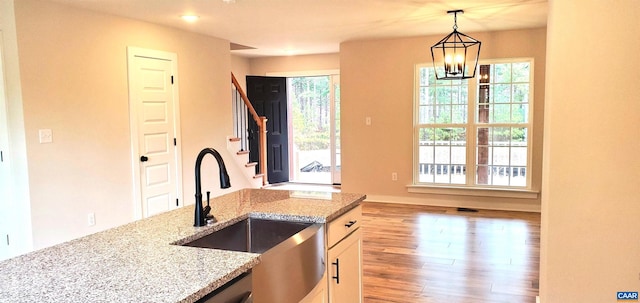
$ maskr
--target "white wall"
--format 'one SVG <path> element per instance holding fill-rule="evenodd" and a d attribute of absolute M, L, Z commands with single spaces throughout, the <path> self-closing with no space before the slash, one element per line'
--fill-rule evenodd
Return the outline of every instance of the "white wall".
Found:
<path fill-rule="evenodd" d="M 616 302 L 616 291 L 640 291 L 640 162 L 638 157 L 640 150 L 640 41 L 640 3 L 636 0 L 601 1 L 555 1 L 551 0 L 548 28 L 547 68 L 542 203 L 542 226 L 540 291 L 542 303 L 582 302 L 587 303 Z"/>

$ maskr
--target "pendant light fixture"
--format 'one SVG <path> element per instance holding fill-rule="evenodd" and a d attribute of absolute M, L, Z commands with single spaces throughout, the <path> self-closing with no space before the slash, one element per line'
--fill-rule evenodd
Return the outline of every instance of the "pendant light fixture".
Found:
<path fill-rule="evenodd" d="M 454 21 L 453 32 L 448 35 L 431 47 L 431 53 L 434 67 L 436 74 L 436 78 L 440 80 L 455 80 L 466 79 L 475 77 L 480 51 L 481 42 L 469 36 L 457 31 L 457 13 L 464 13 L 463 9 L 447 11 L 448 14 L 454 14 Z"/>

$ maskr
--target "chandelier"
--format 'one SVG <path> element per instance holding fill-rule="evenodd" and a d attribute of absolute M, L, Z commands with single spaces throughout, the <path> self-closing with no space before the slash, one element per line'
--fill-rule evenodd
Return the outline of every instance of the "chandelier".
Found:
<path fill-rule="evenodd" d="M 454 14 L 454 21 L 453 32 L 448 35 L 431 47 L 431 53 L 437 80 L 455 80 L 473 78 L 476 72 L 480 50 L 481 42 L 473 38 L 458 31 L 457 20 L 457 13 L 464 13 L 463 9 L 447 11 L 448 14 Z"/>

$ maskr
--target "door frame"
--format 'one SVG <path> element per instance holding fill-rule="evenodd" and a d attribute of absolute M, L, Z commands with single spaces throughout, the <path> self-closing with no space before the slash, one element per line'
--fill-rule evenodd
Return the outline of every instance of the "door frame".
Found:
<path fill-rule="evenodd" d="M 2 60 L 3 94 L 4 99 L 0 101 L 4 118 L 0 122 L 0 131 L 6 140 L 3 155 L 5 168 L 10 179 L 4 184 L 9 189 L 6 193 L 1 191 L 4 195 L 3 199 L 10 209 L 3 214 L 10 220 L 5 221 L 11 242 L 8 246 L 8 258 L 33 250 L 33 242 L 32 225 L 27 152 L 22 93 L 21 86 L 18 53 L 15 27 L 11 20 L 13 20 L 13 13 L 9 12 L 7 27 L 0 26 L 0 54 Z M 4 9 L 6 5 L 0 3 L 0 9 Z M 5 234 L 3 241 L 7 240 Z"/>
<path fill-rule="evenodd" d="M 301 77 L 306 77 L 329 76 L 331 81 L 330 86 L 330 119 L 332 123 L 330 123 L 330 147 L 332 167 L 331 174 L 331 185 L 341 184 L 341 171 L 339 176 L 336 176 L 336 139 L 335 132 L 336 128 L 335 121 L 335 101 L 333 81 L 334 77 L 337 77 L 339 82 L 340 76 L 340 69 L 329 69 L 327 70 L 315 70 L 291 72 L 269 72 L 265 74 L 268 77 L 283 77 L 287 78 L 287 85 L 288 83 L 288 78 Z M 289 161 L 291 162 L 293 158 L 293 138 L 291 137 L 293 133 L 291 120 L 288 121 L 289 129 Z M 295 175 L 293 171 L 296 167 L 289 162 L 290 173 L 289 171 L 290 178 Z M 289 113 L 289 117 L 292 117 L 291 113 Z M 335 180 L 340 179 L 337 183 Z M 290 111 L 291 106 L 288 106 Z"/>
<path fill-rule="evenodd" d="M 2 30 L 0 30 L 0 149 L 2 160 L 0 160 L 0 187 L 0 193 L 4 194 L 0 203 L 0 260 L 6 259 L 14 255 L 13 248 L 8 241 L 11 234 L 12 236 L 11 228 L 17 224 L 13 221 L 15 216 L 10 214 L 11 210 L 11 201 L 13 201 L 13 194 L 12 189 L 8 182 L 11 177 L 11 170 L 8 157 L 9 155 L 9 136 L 7 116 L 7 101 L 5 88 L 4 65 L 4 60 L 3 37 Z"/>
<path fill-rule="evenodd" d="M 341 167 L 339 171 L 338 169 L 337 161 L 338 155 L 337 150 L 336 125 L 336 91 L 335 93 L 336 86 L 336 82 L 340 87 L 340 76 L 339 72 L 337 73 L 333 74 L 329 74 L 331 83 L 330 88 L 330 104 L 330 139 L 331 161 L 332 165 L 331 174 L 331 179 L 332 185 L 341 185 Z M 340 163 L 341 161 L 341 151 L 340 149 Z M 340 117 L 340 121 L 342 121 L 342 117 Z M 342 148 L 342 144 L 340 144 L 340 148 Z"/>
<path fill-rule="evenodd" d="M 138 127 L 138 109 L 137 104 L 133 100 L 134 92 L 131 85 L 130 85 L 133 73 L 133 60 L 137 57 L 171 61 L 173 80 L 173 103 L 174 135 L 176 139 L 181 129 L 180 125 L 179 84 L 177 54 L 169 52 L 128 46 L 127 49 L 127 67 L 129 86 L 128 90 L 131 148 L 131 164 L 133 179 L 134 219 L 142 219 L 144 216 L 143 209 L 141 177 L 141 167 L 139 158 L 140 154 L 139 148 Z M 178 207 L 184 206 L 184 202 L 182 182 L 182 167 L 181 140 L 177 140 L 176 145 L 174 145 L 175 153 L 174 161 L 176 166 L 176 197 L 178 200 Z"/>

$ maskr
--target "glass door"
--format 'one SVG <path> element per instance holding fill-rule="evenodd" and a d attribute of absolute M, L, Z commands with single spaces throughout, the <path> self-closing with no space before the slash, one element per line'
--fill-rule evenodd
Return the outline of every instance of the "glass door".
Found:
<path fill-rule="evenodd" d="M 339 75 L 323 75 L 319 76 L 288 77 L 288 87 L 290 115 L 290 140 L 291 144 L 290 163 L 291 170 L 290 175 L 291 182 L 319 184 L 331 184 L 340 183 L 339 128 Z"/>

